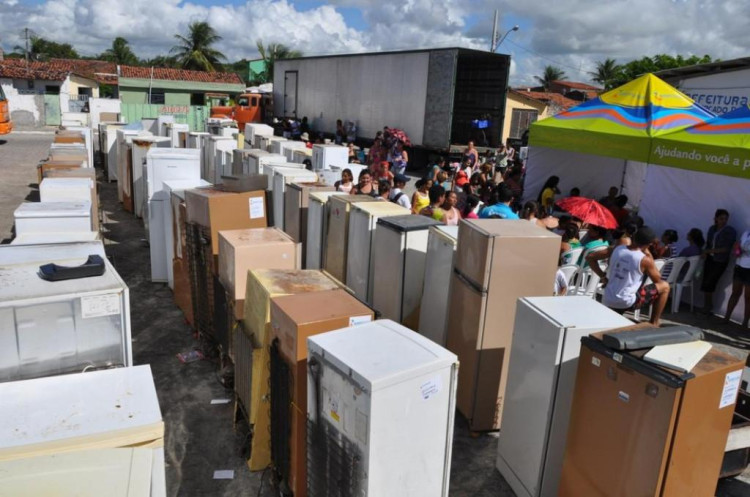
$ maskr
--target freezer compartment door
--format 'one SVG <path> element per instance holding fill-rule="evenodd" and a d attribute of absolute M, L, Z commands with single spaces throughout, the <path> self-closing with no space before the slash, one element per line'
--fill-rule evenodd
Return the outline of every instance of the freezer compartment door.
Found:
<path fill-rule="evenodd" d="M 613 497 L 660 496 L 663 477 L 682 390 L 669 387 L 622 365 L 607 357 L 583 346 L 580 355 L 563 467 L 559 490 L 559 497 Z"/>
<path fill-rule="evenodd" d="M 483 290 L 487 290 L 491 271 L 494 239 L 485 232 L 468 223 L 462 222 L 459 227 L 459 238 L 460 242 L 457 245 L 455 264 L 456 269 L 466 278 L 475 285 L 479 287 Z"/>

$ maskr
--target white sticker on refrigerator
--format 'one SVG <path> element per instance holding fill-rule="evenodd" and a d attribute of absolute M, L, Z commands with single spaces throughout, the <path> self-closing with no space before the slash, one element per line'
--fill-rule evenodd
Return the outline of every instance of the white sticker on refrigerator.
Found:
<path fill-rule="evenodd" d="M 351 316 L 349 319 L 349 327 L 355 326 L 366 323 L 373 321 L 370 315 L 365 315 L 361 316 Z"/>
<path fill-rule="evenodd" d="M 719 409 L 732 405 L 736 402 L 736 400 L 742 374 L 742 370 L 736 370 L 738 371 L 731 372 L 726 375 L 720 402 Z"/>
<path fill-rule="evenodd" d="M 420 386 L 420 390 L 423 400 L 427 400 L 437 395 L 442 389 L 442 385 L 440 377 L 436 377 L 424 383 Z"/>
<path fill-rule="evenodd" d="M 113 294 L 97 295 L 95 296 L 81 297 L 81 314 L 83 319 L 120 314 L 120 293 L 111 293 Z"/>
<path fill-rule="evenodd" d="M 249 215 L 250 219 L 255 219 L 264 217 L 265 213 L 264 202 L 264 197 L 253 197 L 249 199 Z"/>

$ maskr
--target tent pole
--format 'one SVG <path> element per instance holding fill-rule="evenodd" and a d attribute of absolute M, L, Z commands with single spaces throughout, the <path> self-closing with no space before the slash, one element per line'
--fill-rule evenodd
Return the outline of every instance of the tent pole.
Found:
<path fill-rule="evenodd" d="M 627 159 L 625 159 L 624 162 L 623 172 L 622 174 L 620 188 L 620 194 L 622 194 L 624 187 L 624 183 L 626 175 L 627 169 Z"/>

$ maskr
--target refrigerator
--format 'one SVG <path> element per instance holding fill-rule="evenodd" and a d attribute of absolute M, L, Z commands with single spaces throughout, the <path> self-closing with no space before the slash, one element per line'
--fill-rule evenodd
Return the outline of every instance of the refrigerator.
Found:
<path fill-rule="evenodd" d="M 632 322 L 589 297 L 535 297 L 519 299 L 516 308 L 511 357 L 508 373 L 502 429 L 499 435 L 496 467 L 518 497 L 556 496 L 563 462 L 581 339 L 592 333 L 630 326 Z"/>
<path fill-rule="evenodd" d="M 499 430 L 501 426 L 516 307 L 517 298 L 552 295 L 561 238 L 545 229 L 523 220 L 481 219 L 479 220 L 461 220 L 453 274 L 451 282 L 446 344 L 448 349 L 457 354 L 462 366 L 462 374 L 459 378 L 457 406 L 473 431 Z"/>
<path fill-rule="evenodd" d="M 292 158 L 291 162 L 300 163 L 304 163 L 305 160 L 310 160 L 312 164 L 312 160 L 313 154 L 312 149 L 308 148 L 301 148 L 292 150 Z"/>
<path fill-rule="evenodd" d="M 100 149 L 104 158 L 104 163 L 107 179 L 110 182 L 117 180 L 117 130 L 127 124 L 125 123 L 100 123 L 99 127 L 100 133 Z"/>
<path fill-rule="evenodd" d="M 322 269 L 323 265 L 324 245 L 327 238 L 328 224 L 328 199 L 332 196 L 348 195 L 346 193 L 334 191 L 310 192 L 309 197 L 306 238 L 304 246 L 305 254 L 305 269 Z"/>
<path fill-rule="evenodd" d="M 164 244 L 165 262 L 167 269 L 167 281 L 169 288 L 174 289 L 174 271 L 173 259 L 178 258 L 183 258 L 182 249 L 184 242 L 184 226 L 185 220 L 180 211 L 185 209 L 184 202 L 184 190 L 199 187 L 212 186 L 207 182 L 201 179 L 196 180 L 168 179 L 163 182 L 163 190 L 159 195 L 164 197 L 165 204 L 161 208 L 164 218 Z"/>
<path fill-rule="evenodd" d="M 138 217 L 143 217 L 143 209 L 145 201 L 144 195 L 145 185 L 145 180 L 143 176 L 143 170 L 147 163 L 147 156 L 150 150 L 158 148 L 163 149 L 168 149 L 172 143 L 168 137 L 140 136 L 131 142 L 131 160 L 129 166 L 126 166 L 122 176 L 122 181 L 118 181 L 118 189 L 122 188 L 123 192 L 123 203 L 127 202 L 128 197 L 133 208 L 132 211 Z"/>
<path fill-rule="evenodd" d="M 127 163 L 127 155 L 126 153 L 128 144 L 131 144 L 134 137 L 141 136 L 151 136 L 151 134 L 139 127 L 136 129 L 131 129 L 127 127 L 117 129 L 116 134 L 117 137 L 115 147 L 116 152 L 115 156 L 114 173 L 115 174 L 114 178 L 110 178 L 110 181 L 115 180 L 119 182 L 123 179 L 120 173 L 125 170 Z M 118 192 L 120 188 L 118 184 Z"/>
<path fill-rule="evenodd" d="M 88 177 L 48 177 L 43 179 L 39 186 L 39 193 L 41 202 L 91 202 L 91 231 L 98 231 L 98 200 L 95 180 Z"/>
<path fill-rule="evenodd" d="M 272 298 L 280 296 L 338 289 L 339 285 L 328 276 L 319 271 L 270 269 L 256 269 L 248 272 L 244 309 L 241 331 L 244 337 L 235 342 L 235 391 L 256 434 L 253 438 L 251 448 L 251 457 L 248 464 L 251 471 L 265 470 L 270 463 L 270 405 L 268 401 L 270 376 L 270 359 L 269 355 L 270 335 L 269 327 L 270 317 L 270 307 Z"/>
<path fill-rule="evenodd" d="M 263 150 L 253 150 L 252 152 L 248 152 L 245 157 L 246 157 L 247 170 L 242 169 L 244 174 L 268 174 L 266 171 L 266 166 L 273 165 L 279 165 L 286 164 L 286 158 L 279 154 L 272 154 Z"/>
<path fill-rule="evenodd" d="M 245 148 L 253 148 L 253 144 L 256 138 L 260 136 L 274 136 L 274 129 L 270 126 L 265 124 L 259 123 L 246 123 L 244 130 L 244 137 L 246 144 Z"/>
<path fill-rule="evenodd" d="M 189 132 L 187 140 L 187 148 L 196 149 L 201 149 L 203 142 L 203 137 L 210 134 L 206 132 Z"/>
<path fill-rule="evenodd" d="M 317 192 L 330 192 L 334 191 L 333 187 L 317 182 L 294 182 L 287 185 L 287 189 L 284 202 L 284 229 L 286 233 L 305 247 L 307 242 L 307 233 L 308 213 L 310 202 L 310 194 Z M 305 252 L 302 253 L 303 257 L 302 261 L 305 265 Z"/>
<path fill-rule="evenodd" d="M 0 405 L 0 414 L 4 428 L 0 434 L 0 474 L 5 475 L 2 492 L 6 495 L 52 495 L 70 497 L 86 495 L 100 495 L 130 497 L 166 497 L 164 446 L 164 427 L 150 366 L 138 366 L 12 382 L 0 384 L 0 394 L 4 400 Z"/>
<path fill-rule="evenodd" d="M 367 202 L 378 202 L 375 198 L 365 195 L 335 195 L 328 198 L 328 225 L 324 247 L 323 269 L 343 284 L 346 279 L 348 236 L 350 208 L 352 204 Z"/>
<path fill-rule="evenodd" d="M 287 162 L 295 162 L 294 157 L 294 151 L 297 150 L 307 149 L 306 142 L 289 140 L 288 141 L 280 143 L 279 147 L 280 149 L 280 154 L 286 157 Z"/>
<path fill-rule="evenodd" d="M 297 182 L 316 182 L 318 178 L 317 174 L 302 168 L 295 168 L 279 167 L 274 169 L 273 186 L 273 225 L 283 230 L 285 227 L 285 197 L 287 190 L 287 184 Z"/>
<path fill-rule="evenodd" d="M 286 138 L 278 136 L 273 136 L 268 138 L 269 142 L 268 151 L 272 153 L 277 154 L 284 155 L 282 148 L 282 144 L 287 143 L 285 142 L 291 141 Z"/>
<path fill-rule="evenodd" d="M 689 373 L 681 374 L 644 361 L 642 357 L 646 350 L 627 352 L 613 350 L 603 345 L 597 334 L 582 339 L 567 436 L 567 441 L 558 493 L 559 497 L 588 496 L 597 497 L 656 496 L 661 497 L 714 496 L 732 420 L 744 361 L 721 351 L 715 345 Z"/>
<path fill-rule="evenodd" d="M 232 175 L 233 155 L 233 151 L 237 149 L 237 144 L 233 141 L 221 141 L 216 144 L 217 149 L 215 158 L 216 164 L 214 173 L 215 175 L 214 183 L 219 184 L 223 183 L 222 177 Z"/>
<path fill-rule="evenodd" d="M 423 305 L 420 306 L 419 324 L 418 329 L 419 333 L 442 346 L 446 345 L 447 316 L 450 294 L 450 284 L 454 263 L 454 259 L 458 237 L 458 226 L 440 226 L 429 227 L 424 277 L 424 290 L 422 296 Z"/>
<path fill-rule="evenodd" d="M 157 135 L 165 137 L 169 136 L 168 131 L 169 127 L 175 123 L 175 116 L 171 115 L 158 115 L 156 121 Z"/>
<path fill-rule="evenodd" d="M 167 135 L 166 136 L 170 138 L 171 142 L 171 148 L 187 148 L 186 143 L 181 140 L 181 136 L 185 136 L 185 134 L 189 132 L 189 125 L 180 123 L 174 123 L 170 124 L 167 124 Z"/>
<path fill-rule="evenodd" d="M 380 219 L 396 216 L 398 217 L 411 215 L 409 209 L 388 201 L 352 204 L 349 216 L 348 235 L 347 233 L 348 254 L 346 262 L 346 277 L 345 282 L 358 298 L 368 303 L 372 303 L 373 283 L 373 275 L 375 268 L 374 259 L 379 252 L 390 250 L 389 246 L 385 245 L 381 239 L 376 236 L 376 227 Z"/>
<path fill-rule="evenodd" d="M 83 137 L 84 141 L 88 154 L 88 162 L 93 169 L 94 161 L 94 150 L 93 146 L 94 142 L 93 137 L 93 128 L 86 126 L 65 126 L 65 132 L 80 132 Z"/>
<path fill-rule="evenodd" d="M 68 243 L 77 242 L 96 241 L 101 239 L 99 232 L 88 231 L 90 232 L 51 233 L 33 233 L 15 236 L 9 245 L 26 245 L 49 244 Z"/>
<path fill-rule="evenodd" d="M 379 219 L 375 233 L 377 248 L 372 258 L 373 281 L 372 286 L 372 306 L 386 318 L 399 322 L 413 330 L 418 331 L 428 238 L 430 228 L 442 223 L 425 216 L 414 215 L 408 214 Z"/>
<path fill-rule="evenodd" d="M 300 171 L 315 174 L 305 169 L 303 165 L 294 163 L 278 162 L 280 163 L 274 163 L 263 165 L 261 174 L 265 174 L 268 178 L 268 190 L 272 192 L 274 188 L 274 178 L 276 170 L 280 169 L 284 171 Z M 315 178 L 317 178 L 316 174 Z"/>
<path fill-rule="evenodd" d="M 308 353 L 307 400 L 308 430 L 307 460 L 308 466 L 308 495 L 312 497 L 327 495 L 330 488 L 346 488 L 348 495 L 378 497 L 383 496 L 448 497 L 453 437 L 458 361 L 455 355 L 425 338 L 390 320 L 379 320 L 353 327 L 312 336 L 307 339 Z"/>
<path fill-rule="evenodd" d="M 0 247 L 0 272 L 3 282 L 0 286 L 0 382 L 4 382 L 104 368 L 132 365 L 129 295 L 128 288 L 104 254 L 102 242 L 43 245 L 12 245 Z M 50 282 L 39 277 L 39 266 L 52 263 L 62 266 L 77 266 L 83 264 L 90 255 L 98 255 L 104 260 L 104 273 L 100 276 Z"/>
<path fill-rule="evenodd" d="M 306 427 L 307 389 L 307 338 L 321 333 L 371 322 L 374 318 L 374 312 L 343 289 L 276 297 L 272 299 L 270 314 L 271 340 L 270 351 L 271 407 L 271 448 L 273 467 L 281 487 L 296 497 L 305 497 L 307 480 L 306 461 L 307 431 Z"/>
<path fill-rule="evenodd" d="M 346 167 L 349 162 L 348 147 L 332 144 L 314 144 L 312 150 L 312 162 L 313 170 L 317 171 L 327 169 L 331 169 L 331 166 Z"/>
<path fill-rule="evenodd" d="M 24 202 L 14 211 L 15 229 L 16 235 L 23 235 L 33 233 L 47 233 L 51 232 L 60 233 L 85 232 L 92 231 L 91 208 L 91 201 L 58 201 L 54 202 Z"/>
<path fill-rule="evenodd" d="M 208 138 L 207 148 L 204 151 L 205 161 L 204 165 L 205 169 L 203 172 L 202 177 L 208 181 L 215 184 L 217 183 L 216 179 L 221 175 L 221 168 L 217 166 L 217 154 L 219 150 L 230 149 L 236 148 L 236 142 L 233 138 L 224 136 L 212 135 Z"/>

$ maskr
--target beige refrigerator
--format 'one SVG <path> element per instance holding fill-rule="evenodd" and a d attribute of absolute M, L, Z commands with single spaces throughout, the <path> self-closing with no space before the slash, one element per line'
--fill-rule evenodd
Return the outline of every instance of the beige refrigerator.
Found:
<path fill-rule="evenodd" d="M 339 196 L 331 196 L 328 201 L 329 205 L 328 228 L 324 249 L 323 269 L 343 284 L 346 280 L 346 275 L 348 248 L 349 217 L 351 204 L 363 202 L 376 202 L 375 198 L 365 195 L 343 195 Z"/>
<path fill-rule="evenodd" d="M 458 355 L 461 367 L 458 383 L 457 407 L 467 420 L 471 431 L 500 430 L 517 301 L 521 297 L 552 296 L 560 246 L 560 237 L 525 220 L 478 219 L 461 221 L 454 270 L 451 283 L 446 347 Z"/>

